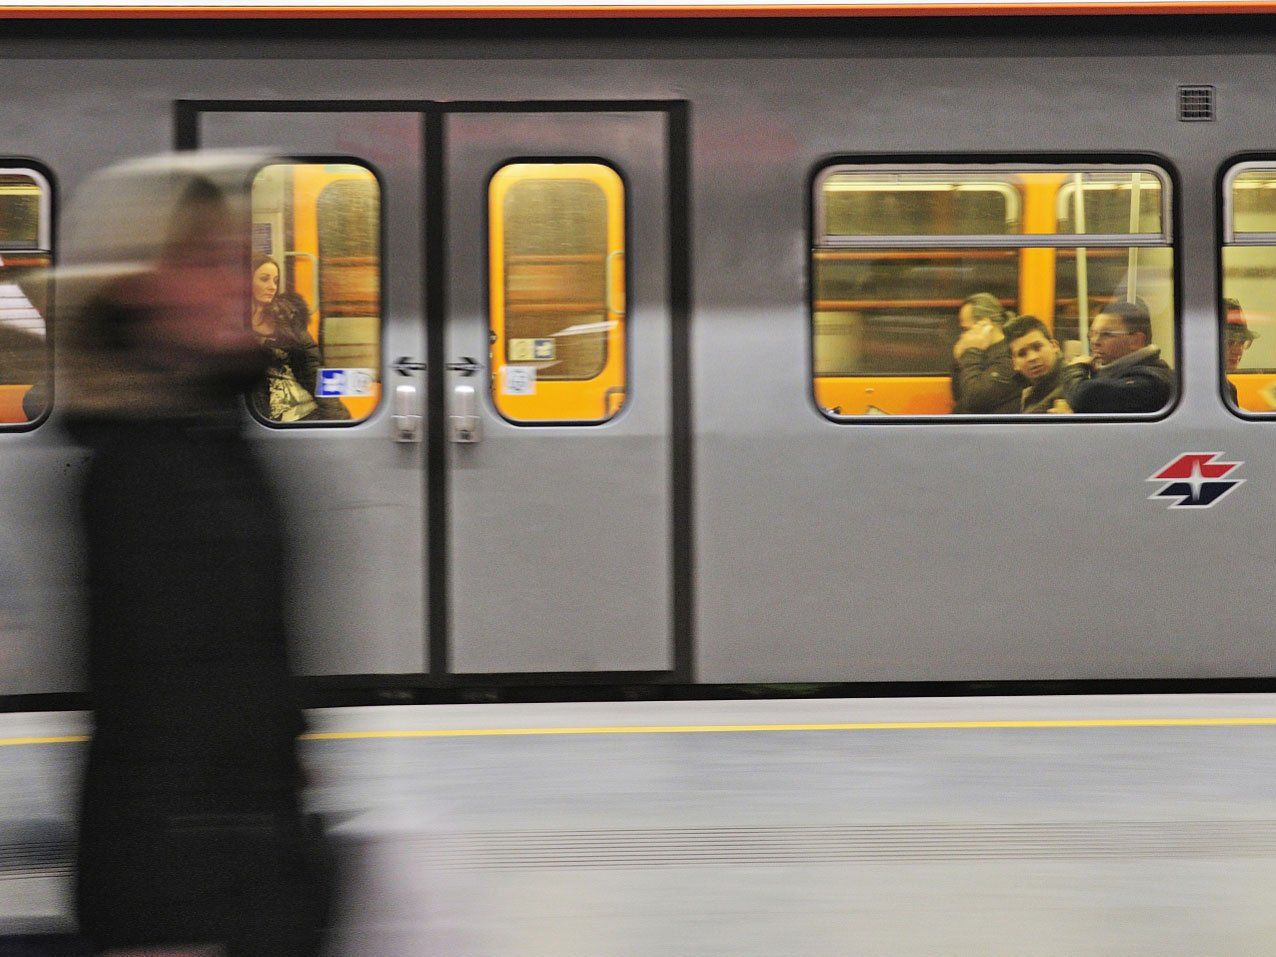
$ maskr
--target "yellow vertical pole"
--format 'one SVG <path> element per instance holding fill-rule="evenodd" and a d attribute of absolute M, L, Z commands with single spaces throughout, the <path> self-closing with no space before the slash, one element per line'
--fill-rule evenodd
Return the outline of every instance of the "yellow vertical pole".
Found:
<path fill-rule="evenodd" d="M 1056 293 L 1056 250 L 1051 248 L 1028 248 L 1020 252 L 1019 291 L 1019 312 L 1036 316 L 1053 330 Z M 1024 234 L 1052 235 L 1057 232 L 1056 204 L 1059 187 L 1066 179 L 1066 174 L 1033 173 L 1024 175 L 1022 225 Z"/>

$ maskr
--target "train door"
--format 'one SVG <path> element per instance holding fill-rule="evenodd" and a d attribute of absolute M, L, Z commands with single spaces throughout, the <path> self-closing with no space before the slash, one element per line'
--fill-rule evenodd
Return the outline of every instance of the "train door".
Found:
<path fill-rule="evenodd" d="M 297 301 L 313 358 L 302 377 L 317 399 L 301 408 L 272 391 L 249 399 L 261 427 L 257 432 L 275 473 L 297 552 L 291 587 L 299 630 L 296 667 L 307 675 L 378 674 L 418 675 L 428 670 L 424 625 L 428 607 L 422 561 L 425 554 L 425 441 L 399 443 L 390 394 L 401 384 L 424 397 L 423 125 L 420 111 L 282 110 L 275 105 L 189 104 L 191 122 L 181 145 L 219 148 L 264 147 L 288 159 L 260 170 L 253 184 L 253 248 L 278 263 L 279 294 Z"/>
<path fill-rule="evenodd" d="M 444 395 L 447 483 L 448 670 L 463 675 L 673 671 L 671 344 L 668 135 L 667 114 L 657 110 L 579 111 L 492 108 L 447 113 L 442 119 L 446 212 L 445 240 Z"/>
<path fill-rule="evenodd" d="M 686 444 L 685 375 L 674 381 L 675 363 L 685 363 L 685 325 L 673 321 L 672 299 L 687 272 L 671 237 L 671 137 L 681 140 L 685 117 L 673 105 L 615 107 L 401 104 L 392 112 L 305 103 L 186 103 L 178 142 L 203 148 L 264 146 L 293 159 L 263 173 L 254 188 L 254 247 L 278 260 L 281 290 L 307 301 L 323 372 L 336 376 L 338 399 L 294 422 L 274 420 L 264 398 L 255 410 L 287 496 L 299 547 L 296 599 L 303 632 L 299 665 L 308 674 L 427 674 L 444 681 L 571 675 L 653 677 L 690 671 L 685 623 L 689 608 L 686 455 L 675 456 L 674 443 Z M 420 430 L 403 442 L 414 412 L 421 414 Z"/>

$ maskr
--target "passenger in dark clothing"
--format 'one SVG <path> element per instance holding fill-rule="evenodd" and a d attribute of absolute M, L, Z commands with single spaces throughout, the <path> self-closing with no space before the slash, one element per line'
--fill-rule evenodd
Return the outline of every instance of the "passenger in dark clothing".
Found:
<path fill-rule="evenodd" d="M 1007 323 L 1004 330 L 1015 372 L 1029 384 L 1022 392 L 1020 411 L 1026 414 L 1048 413 L 1063 396 L 1062 374 L 1063 370 L 1062 353 L 1058 344 L 1042 321 L 1033 315 L 1019 316 Z"/>
<path fill-rule="evenodd" d="M 253 331 L 259 335 L 267 360 L 267 370 L 249 396 L 252 407 L 263 418 L 280 422 L 313 421 L 342 421 L 350 419 L 350 413 L 339 399 L 315 396 L 322 361 L 319 348 L 308 329 L 310 309 L 303 297 L 294 292 L 278 293 L 279 267 L 271 257 L 259 254 L 252 259 L 253 277 L 251 287 L 250 320 Z"/>
<path fill-rule="evenodd" d="M 304 725 L 289 688 L 282 619 L 284 546 L 278 514 L 260 466 L 230 420 L 200 418 L 184 421 L 118 421 L 81 430 L 94 455 L 83 496 L 89 578 L 90 680 L 96 719 L 83 790 L 78 904 L 82 929 L 102 948 L 223 941 L 232 955 L 304 955 L 300 944 L 318 929 L 319 911 L 305 899 L 311 886 L 308 839 L 296 797 L 301 780 L 294 744 Z"/>
<path fill-rule="evenodd" d="M 1160 348 L 1151 343 L 1150 315 L 1145 303 L 1140 300 L 1135 302 L 1113 301 L 1095 317 L 1090 327 L 1089 340 L 1093 355 L 1073 359 L 1064 369 L 1064 392 L 1068 410 L 1079 413 L 1145 413 L 1159 411 L 1171 401 L 1176 386 L 1173 371 L 1160 356 Z"/>
<path fill-rule="evenodd" d="M 1021 384 L 1015 377 L 1002 327 L 1011 316 L 990 293 L 978 293 L 968 298 L 959 309 L 958 322 L 963 331 L 953 348 L 954 363 L 952 375 L 953 412 L 957 414 L 992 414 L 1015 413 L 1019 411 Z"/>
<path fill-rule="evenodd" d="M 298 805 L 302 776 L 295 745 L 304 723 L 289 683 L 284 615 L 287 552 L 279 511 L 262 467 L 239 431 L 239 394 L 262 374 L 262 353 L 243 321 L 240 271 L 225 198 L 209 180 L 178 167 L 172 175 L 185 184 L 157 269 L 128 276 L 84 296 L 70 319 L 70 420 L 74 432 L 93 452 L 82 494 L 87 570 L 89 676 L 96 722 L 83 781 L 77 881 L 77 910 L 82 932 L 101 950 L 218 946 L 229 957 L 302 957 L 316 953 L 327 900 L 316 851 Z"/>

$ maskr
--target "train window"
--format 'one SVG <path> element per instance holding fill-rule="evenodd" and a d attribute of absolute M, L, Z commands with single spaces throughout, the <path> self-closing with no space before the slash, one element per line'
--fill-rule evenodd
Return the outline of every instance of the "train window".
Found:
<path fill-rule="evenodd" d="M 1230 205 L 1227 228 L 1232 236 L 1241 235 L 1251 238 L 1276 235 L 1276 164 L 1244 163 L 1232 168 L 1227 177 L 1230 193 Z"/>
<path fill-rule="evenodd" d="M 1220 338 L 1226 393 L 1235 408 L 1252 414 L 1276 414 L 1276 332 L 1272 324 L 1276 314 L 1276 162 L 1244 162 L 1231 168 L 1223 181 L 1225 201 L 1222 294 L 1219 319 L 1223 333 Z"/>
<path fill-rule="evenodd" d="M 1056 203 L 1057 232 L 1072 234 L 1138 235 L 1152 237 L 1161 236 L 1163 229 L 1163 196 L 1160 180 L 1154 175 L 1135 172 L 1086 172 L 1067 178 L 1059 188 Z"/>
<path fill-rule="evenodd" d="M 1018 193 L 1010 176 L 955 172 L 950 174 L 864 172 L 838 168 L 826 177 L 820 197 L 824 238 L 851 235 L 914 235 L 919 223 L 925 223 L 939 235 L 999 235 L 1020 233 L 1021 209 Z"/>
<path fill-rule="evenodd" d="M 277 424 L 337 422 L 363 419 L 375 409 L 381 395 L 380 189 L 371 170 L 354 163 L 277 163 L 261 168 L 253 182 L 253 251 L 251 289 L 251 324 L 272 358 L 268 375 L 249 396 L 250 406 L 263 419 Z"/>
<path fill-rule="evenodd" d="M 51 264 L 51 189 L 45 177 L 32 169 L 0 168 L 0 425 L 23 425 L 42 416 L 50 400 L 50 350 L 46 325 L 50 296 L 47 271 Z"/>
<path fill-rule="evenodd" d="M 605 164 L 586 162 L 526 162 L 507 165 L 494 174 L 489 187 L 491 386 L 494 405 L 509 420 L 520 423 L 597 423 L 612 418 L 625 403 L 626 369 L 625 334 L 626 288 L 624 189 L 620 176 Z"/>
<path fill-rule="evenodd" d="M 812 336 L 814 392 L 819 407 L 832 417 L 879 415 L 1013 414 L 1079 411 L 1111 414 L 1158 411 L 1174 392 L 1175 312 L 1168 178 L 1156 166 L 1018 166 L 833 166 L 816 176 L 813 199 L 815 235 L 812 251 Z M 1155 366 L 1156 388 L 1136 401 L 1090 401 L 1114 370 L 1136 362 Z M 1002 329 L 1016 315 L 1036 316 L 1049 363 L 1013 357 Z M 1065 363 L 1080 358 L 1074 379 L 1083 373 L 1099 382 L 1074 411 L 1062 399 Z M 1122 320 L 1114 324 L 1112 311 L 1091 328 L 1112 303 Z"/>

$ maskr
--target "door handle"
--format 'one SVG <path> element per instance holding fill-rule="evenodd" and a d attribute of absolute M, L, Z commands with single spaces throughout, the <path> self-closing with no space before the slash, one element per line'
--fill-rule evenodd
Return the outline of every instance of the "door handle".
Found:
<path fill-rule="evenodd" d="M 454 387 L 452 395 L 452 404 L 449 416 L 449 434 L 452 442 L 462 444 L 473 444 L 479 442 L 482 436 L 477 391 L 473 385 L 462 383 Z"/>
<path fill-rule="evenodd" d="M 421 442 L 422 420 L 419 393 L 416 384 L 400 384 L 395 387 L 393 400 L 392 421 L 395 441 L 399 443 L 417 443 Z"/>

